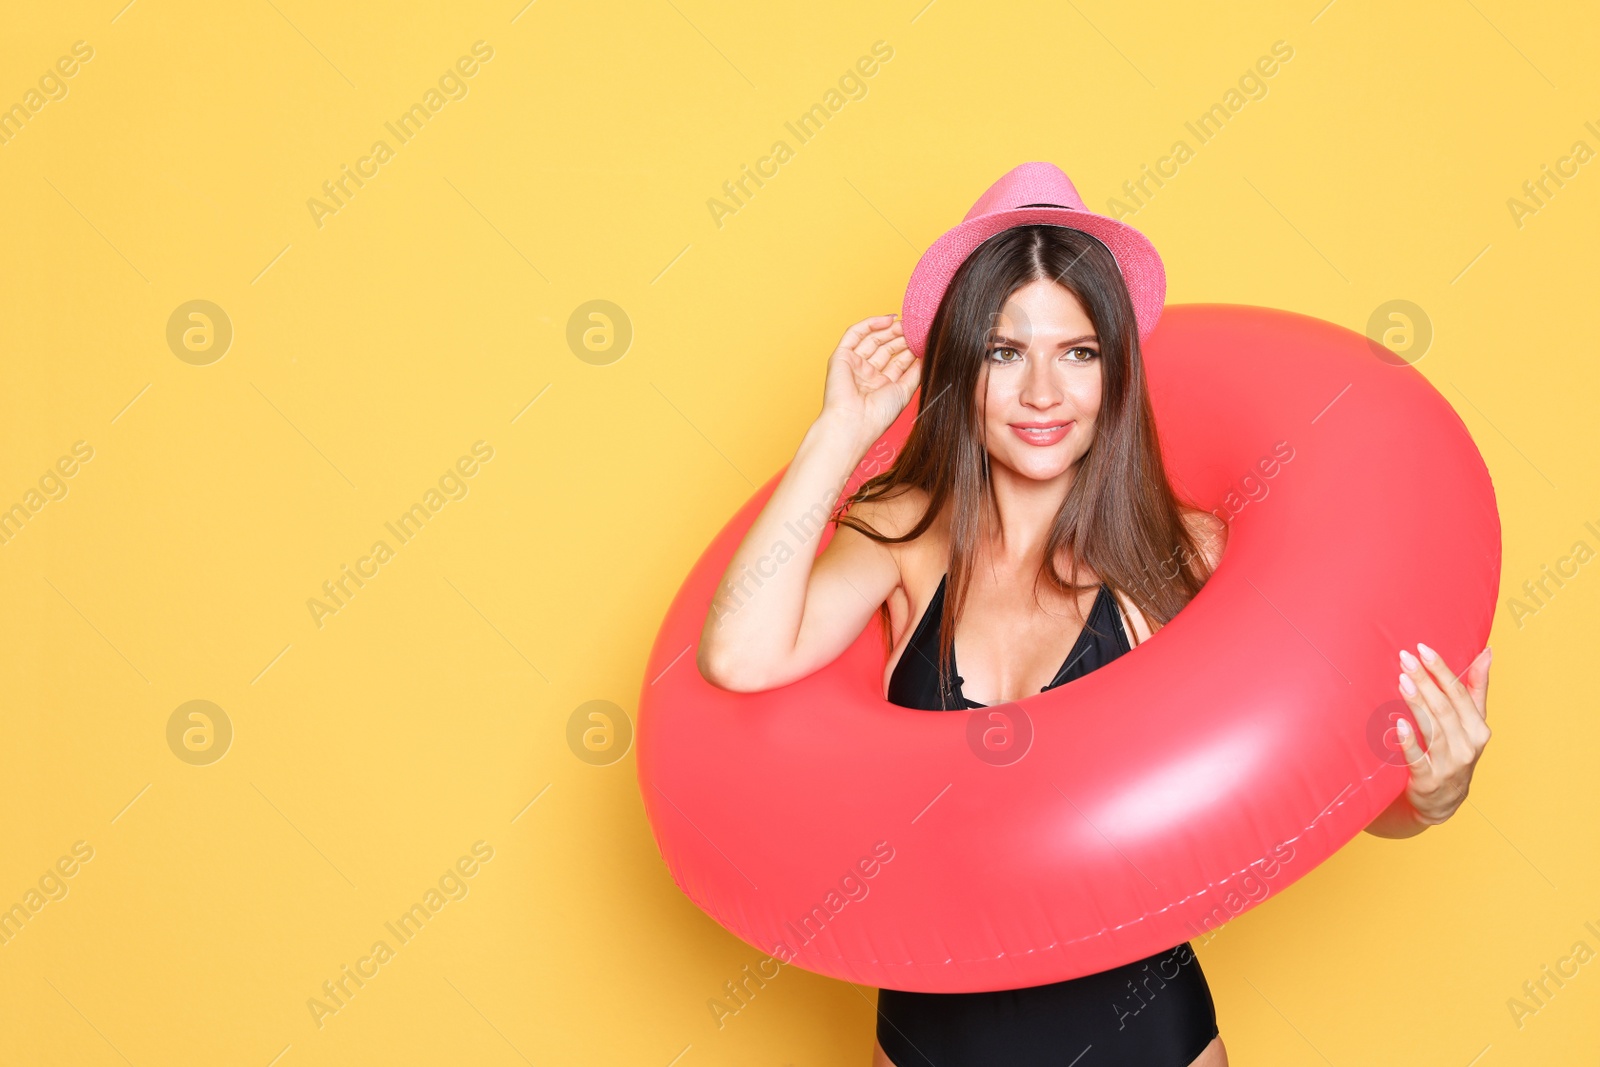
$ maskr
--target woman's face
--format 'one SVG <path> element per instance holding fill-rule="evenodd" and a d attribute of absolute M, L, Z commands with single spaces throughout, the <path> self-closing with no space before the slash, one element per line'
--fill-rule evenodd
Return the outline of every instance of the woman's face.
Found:
<path fill-rule="evenodd" d="M 990 462 L 1029 479 L 1048 481 L 1060 477 L 1084 456 L 1093 440 L 1102 394 L 1102 374 L 1098 337 L 1081 301 L 1066 288 L 1052 281 L 1038 280 L 1018 289 L 1003 308 L 989 336 L 986 373 L 979 378 L 979 404 L 984 416 Z"/>

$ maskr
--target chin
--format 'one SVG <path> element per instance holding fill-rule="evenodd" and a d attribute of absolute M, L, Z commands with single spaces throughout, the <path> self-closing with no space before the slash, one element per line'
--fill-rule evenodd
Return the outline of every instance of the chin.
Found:
<path fill-rule="evenodd" d="M 1007 457 L 1007 466 L 1018 475 L 1032 480 L 1044 482 L 1055 480 L 1067 472 L 1073 466 L 1069 455 L 1064 448 L 1058 456 L 1045 456 Z"/>

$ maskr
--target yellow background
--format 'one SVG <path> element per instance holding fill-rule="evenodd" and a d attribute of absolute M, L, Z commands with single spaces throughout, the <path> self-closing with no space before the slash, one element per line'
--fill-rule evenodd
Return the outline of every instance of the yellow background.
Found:
<path fill-rule="evenodd" d="M 914 260 L 1003 171 L 1028 159 L 1058 162 L 1095 210 L 1184 137 L 1196 154 L 1132 219 L 1165 255 L 1170 300 L 1279 306 L 1361 329 L 1385 300 L 1415 301 L 1436 333 L 1418 366 L 1465 417 L 1494 475 L 1506 536 L 1487 749 L 1469 802 L 1451 822 L 1410 841 L 1359 838 L 1304 880 L 1199 946 L 1234 1064 L 1592 1064 L 1600 1041 L 1600 962 L 1590 962 L 1519 1028 L 1506 1002 L 1600 926 L 1592 656 L 1600 613 L 1600 564 L 1589 564 L 1519 626 L 1506 602 L 1600 525 L 1593 311 L 1600 163 L 1591 162 L 1519 227 L 1506 202 L 1600 125 L 1593 13 L 1506 3 L 1256 3 L 1209 14 L 1186 4 L 736 4 L 699 1 L 407 4 L 108 2 L 10 6 L 0 38 L 0 105 L 20 100 L 81 39 L 95 54 L 0 150 L 5 236 L 0 297 L 0 506 L 11 507 L 80 439 L 94 454 L 0 551 L 4 717 L 0 907 L 20 901 L 78 840 L 95 853 L 0 951 L 0 1062 L 22 1064 L 866 1064 L 873 1035 L 873 992 L 789 968 L 719 1029 L 706 1002 L 760 954 L 703 917 L 667 877 L 643 816 L 631 752 L 603 767 L 580 761 L 566 736 L 573 709 L 603 699 L 633 715 L 653 629 L 695 555 L 747 495 L 788 459 L 819 405 L 824 359 L 850 322 L 897 308 Z M 306 605 L 479 440 L 495 451 L 426 527 L 320 628 Z M 495 851 L 448 904 L 320 1028 L 307 1005 L 480 840 Z M 629 350 L 605 366 L 581 360 L 566 341 L 572 311 L 595 298 L 618 304 L 634 329 Z M 197 367 L 167 346 L 168 317 L 194 298 L 223 308 L 235 335 L 223 358 Z M 167 744 L 168 719 L 188 700 L 214 701 L 235 731 L 222 760 L 191 766 Z M 1295 54 L 1208 145 L 1184 130 L 1280 39 Z M 480 39 L 494 54 L 404 146 L 384 130 Z M 894 53 L 808 144 L 784 130 L 881 39 Z M 306 203 L 382 137 L 396 154 L 320 228 Z M 706 202 L 783 138 L 795 154 L 720 227 Z"/>

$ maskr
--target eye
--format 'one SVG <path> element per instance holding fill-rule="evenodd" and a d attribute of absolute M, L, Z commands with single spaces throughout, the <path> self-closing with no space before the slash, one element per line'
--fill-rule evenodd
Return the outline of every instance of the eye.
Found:
<path fill-rule="evenodd" d="M 1000 345 L 991 347 L 988 352 L 988 358 L 996 364 L 1006 365 L 1022 362 L 1024 358 L 1014 347 Z M 1066 361 L 1077 364 L 1086 364 L 1098 358 L 1099 354 L 1096 349 L 1085 346 L 1077 346 L 1062 354 Z M 1008 358 L 1002 354 L 1008 354 L 1012 358 Z"/>

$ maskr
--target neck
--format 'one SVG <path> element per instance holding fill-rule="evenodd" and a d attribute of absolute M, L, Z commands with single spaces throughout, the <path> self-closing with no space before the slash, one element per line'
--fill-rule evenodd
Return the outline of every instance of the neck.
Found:
<path fill-rule="evenodd" d="M 1058 477 L 1047 481 L 1028 478 L 997 464 L 991 464 L 991 476 L 994 488 L 994 502 L 985 502 L 984 535 L 980 549 L 989 562 L 1000 567 L 1037 568 L 1042 559 L 1050 531 L 1076 476 L 1079 464 L 1075 463 Z"/>

